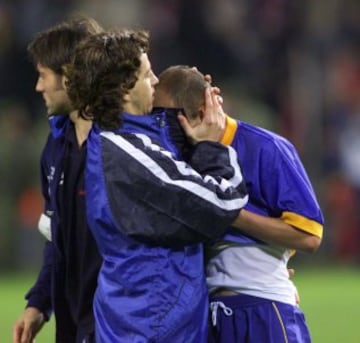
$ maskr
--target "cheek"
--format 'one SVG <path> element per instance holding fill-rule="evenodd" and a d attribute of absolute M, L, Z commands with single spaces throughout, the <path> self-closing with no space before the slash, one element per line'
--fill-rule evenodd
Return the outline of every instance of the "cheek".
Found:
<path fill-rule="evenodd" d="M 146 87 L 146 89 L 144 90 L 148 96 L 149 98 L 153 99 L 154 90 L 153 89 L 151 85 L 152 84 L 147 84 Z"/>
<path fill-rule="evenodd" d="M 50 91 L 50 93 L 54 91 L 56 89 L 55 85 L 51 82 L 47 80 L 44 80 L 42 84 L 43 86 L 44 91 L 49 93 Z"/>

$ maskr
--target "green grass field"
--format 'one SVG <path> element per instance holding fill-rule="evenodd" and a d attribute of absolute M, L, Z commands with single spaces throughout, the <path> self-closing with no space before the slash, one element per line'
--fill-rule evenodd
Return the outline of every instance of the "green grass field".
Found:
<path fill-rule="evenodd" d="M 303 269 L 298 268 L 294 280 L 300 293 L 301 299 L 301 308 L 304 312 L 311 332 L 314 343 L 360 343 L 360 269 L 350 269 L 339 266 L 340 267 L 329 269 L 314 266 L 316 269 Z"/>
<path fill-rule="evenodd" d="M 12 327 L 14 323 L 21 314 L 25 305 L 24 295 L 35 280 L 35 275 L 24 275 L 17 274 L 13 275 L 0 275 L 0 302 L 1 306 L 0 319 L 0 343 L 12 343 Z M 54 324 L 52 319 L 50 322 L 43 327 L 36 340 L 36 343 L 54 343 Z"/>
<path fill-rule="evenodd" d="M 313 343 L 360 343 L 360 269 L 352 269 L 340 267 L 330 269 L 320 266 L 313 269 L 306 267 L 296 267 L 295 281 L 301 295 L 301 308 L 305 313 L 313 338 Z M 0 321 L 0 343 L 12 343 L 12 326 L 24 307 L 23 295 L 34 280 L 34 275 L 9 275 L 0 277 L 0 302 L 1 306 Z M 54 343 L 53 337 L 54 327 L 52 321 L 43 328 L 35 343 Z"/>

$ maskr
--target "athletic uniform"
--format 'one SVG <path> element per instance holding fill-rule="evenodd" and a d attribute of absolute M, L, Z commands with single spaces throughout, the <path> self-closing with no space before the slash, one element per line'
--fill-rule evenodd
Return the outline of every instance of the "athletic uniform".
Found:
<path fill-rule="evenodd" d="M 95 124 L 89 135 L 86 171 L 87 213 L 89 225 L 97 242 L 104 261 L 99 274 L 98 285 L 94 301 L 94 310 L 96 321 L 96 340 L 101 343 L 128 342 L 173 342 L 201 343 L 207 341 L 208 295 L 204 271 L 203 248 L 202 242 L 221 237 L 247 201 L 243 180 L 234 149 L 217 143 L 200 142 L 189 153 L 189 161 L 193 169 L 177 159 L 175 145 L 169 140 L 170 130 L 166 113 L 161 112 L 151 116 L 135 116 L 124 114 L 123 127 L 113 131 L 102 131 Z"/>
<path fill-rule="evenodd" d="M 310 342 L 310 337 L 303 314 L 296 304 L 296 290 L 288 275 L 287 264 L 294 251 L 265 243 L 245 235 L 240 235 L 230 228 L 221 240 L 209 248 L 206 272 L 208 285 L 211 293 L 211 319 L 210 342 L 237 343 L 245 342 L 249 343 Z M 281 218 L 287 223 L 303 231 L 322 238 L 323 216 L 308 178 L 294 147 L 285 139 L 268 131 L 228 117 L 223 143 L 232 146 L 237 152 L 249 194 L 249 202 L 245 208 L 251 212 L 270 217 Z M 217 296 L 217 294 L 228 294 L 225 296 Z"/>

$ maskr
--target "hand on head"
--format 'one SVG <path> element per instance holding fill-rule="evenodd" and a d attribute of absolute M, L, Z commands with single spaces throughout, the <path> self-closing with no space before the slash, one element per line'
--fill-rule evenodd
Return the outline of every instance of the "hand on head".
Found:
<path fill-rule="evenodd" d="M 212 85 L 212 76 L 209 74 L 205 74 L 204 76 L 204 80 L 210 84 L 212 89 L 212 92 L 216 95 L 218 100 L 221 106 L 222 104 L 223 106 L 223 99 L 220 94 L 221 94 L 221 91 L 219 87 L 213 86 Z M 198 70 L 196 67 L 193 67 L 193 69 Z"/>
<path fill-rule="evenodd" d="M 191 124 L 185 116 L 180 113 L 178 117 L 180 123 L 191 143 L 195 144 L 201 141 L 215 141 L 217 142 L 221 140 L 225 127 L 226 117 L 221 105 L 222 103 L 222 99 L 219 95 L 219 89 L 216 87 L 208 87 L 205 91 L 205 105 L 200 110 L 199 121 L 193 121 Z"/>
<path fill-rule="evenodd" d="M 214 94 L 218 96 L 219 101 L 222 106 L 223 102 L 223 98 L 220 96 L 221 92 L 220 88 L 215 86 L 212 86 L 212 78 L 211 74 L 207 74 L 203 75 L 204 80 L 209 83 L 210 86 L 211 84 L 212 90 L 214 93 Z M 193 66 L 194 67 L 190 68 L 196 71 L 199 71 L 197 67 Z"/>

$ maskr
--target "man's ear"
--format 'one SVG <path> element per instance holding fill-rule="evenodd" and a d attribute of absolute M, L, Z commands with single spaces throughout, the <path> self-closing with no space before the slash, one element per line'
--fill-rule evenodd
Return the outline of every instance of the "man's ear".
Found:
<path fill-rule="evenodd" d="M 68 79 L 65 75 L 62 75 L 61 78 L 61 84 L 63 88 L 64 89 L 66 90 L 67 88 L 67 84 L 66 86 Z"/>
<path fill-rule="evenodd" d="M 68 65 L 64 65 L 60 68 L 62 69 L 61 80 L 61 84 L 63 88 L 64 89 L 66 90 L 67 89 L 67 85 L 68 77 L 66 76 L 68 73 L 70 66 Z"/>
<path fill-rule="evenodd" d="M 131 98 L 129 93 L 128 92 L 123 95 L 124 102 L 130 102 Z"/>

